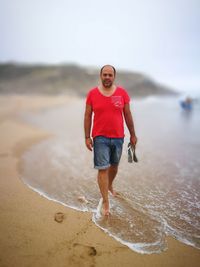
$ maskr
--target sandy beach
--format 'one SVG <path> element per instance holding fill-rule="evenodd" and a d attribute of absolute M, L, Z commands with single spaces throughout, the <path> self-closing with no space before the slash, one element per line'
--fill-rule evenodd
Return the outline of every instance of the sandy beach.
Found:
<path fill-rule="evenodd" d="M 92 222 L 92 214 L 76 211 L 49 200 L 28 188 L 20 179 L 20 161 L 21 157 L 26 150 L 34 144 L 45 138 L 50 138 L 51 134 L 28 124 L 22 121 L 17 115 L 24 112 L 36 112 L 42 109 L 54 107 L 58 105 L 65 105 L 70 101 L 74 101 L 65 96 L 50 97 L 50 96 L 12 96 L 0 96 L 0 183 L 1 187 L 0 202 L 0 221 L 1 225 L 0 230 L 1 239 L 0 244 L 0 266 L 40 266 L 86 266 L 90 267 L 99 266 L 99 267 L 106 266 L 153 266 L 151 267 L 161 266 L 172 267 L 187 266 L 198 267 L 200 260 L 200 250 L 194 248 L 183 244 L 171 237 L 167 239 L 168 243 L 168 249 L 164 252 L 159 254 L 145 255 L 134 252 L 107 235 Z M 64 215 L 64 220 L 60 223 L 56 222 L 54 217 L 57 212 L 62 212 Z"/>

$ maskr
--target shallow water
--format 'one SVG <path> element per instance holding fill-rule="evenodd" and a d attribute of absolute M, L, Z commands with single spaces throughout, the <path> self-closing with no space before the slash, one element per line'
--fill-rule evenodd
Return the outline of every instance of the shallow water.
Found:
<path fill-rule="evenodd" d="M 93 212 L 93 221 L 106 232 L 135 251 L 142 253 L 159 253 L 167 248 L 166 235 L 172 236 L 184 243 L 200 248 L 200 159 L 199 155 L 200 147 L 200 110 L 197 105 L 190 113 L 180 109 L 178 98 L 147 98 L 147 99 L 133 101 L 132 107 L 138 139 L 137 151 L 136 151 L 139 162 L 131 164 L 127 162 L 127 149 L 128 138 L 125 139 L 124 148 L 119 171 L 115 183 L 116 190 L 122 194 L 123 198 L 114 198 L 110 195 L 111 215 L 108 219 L 98 217 L 96 212 L 100 197 L 99 191 L 96 180 L 96 172 L 93 168 L 93 154 L 85 148 L 83 134 L 83 124 L 84 100 L 74 101 L 65 106 L 49 109 L 45 109 L 36 114 L 22 114 L 23 119 L 30 123 L 52 132 L 55 136 L 35 145 L 23 155 L 23 163 L 22 180 L 34 190 L 51 199 L 78 210 Z M 88 201 L 81 201 L 84 197 Z"/>

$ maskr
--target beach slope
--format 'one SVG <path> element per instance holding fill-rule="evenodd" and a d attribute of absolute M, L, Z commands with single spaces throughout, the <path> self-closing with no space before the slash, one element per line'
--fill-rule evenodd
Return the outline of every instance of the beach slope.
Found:
<path fill-rule="evenodd" d="M 40 109 L 54 107 L 57 105 L 63 105 L 70 100 L 66 97 L 47 97 L 37 96 L 33 97 L 21 96 L 1 96 L 0 101 L 0 185 L 1 190 L 0 195 L 0 234 L 1 238 L 0 245 L 0 266 L 16 267 L 31 266 L 71 266 L 88 266 L 92 267 L 97 266 L 123 266 L 154 267 L 158 266 L 169 267 L 199 266 L 200 258 L 200 250 L 194 248 L 183 244 L 171 238 L 168 238 L 168 250 L 160 254 L 144 255 L 136 253 L 107 235 L 97 227 L 92 221 L 92 214 L 76 211 L 49 200 L 41 196 L 26 186 L 20 179 L 20 159 L 23 153 L 34 144 L 45 138 L 50 138 L 51 134 L 21 121 L 17 115 L 20 112 L 36 112 Z M 55 213 L 62 212 L 64 216 L 62 223 L 55 221 Z"/>

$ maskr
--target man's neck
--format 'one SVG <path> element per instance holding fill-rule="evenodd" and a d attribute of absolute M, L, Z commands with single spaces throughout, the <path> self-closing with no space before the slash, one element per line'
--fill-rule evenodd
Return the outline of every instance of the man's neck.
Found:
<path fill-rule="evenodd" d="M 112 86 L 108 88 L 109 87 L 104 87 L 103 85 L 99 86 L 100 91 L 104 94 L 107 95 L 111 95 L 116 89 L 116 85 L 113 84 Z"/>

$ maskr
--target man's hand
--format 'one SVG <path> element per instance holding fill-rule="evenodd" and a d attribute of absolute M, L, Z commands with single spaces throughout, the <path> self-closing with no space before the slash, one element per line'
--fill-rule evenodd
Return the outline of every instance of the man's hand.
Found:
<path fill-rule="evenodd" d="M 93 142 L 91 138 L 86 138 L 85 141 L 86 146 L 91 152 L 93 147 Z"/>
<path fill-rule="evenodd" d="M 137 142 L 137 137 L 135 135 L 130 137 L 130 142 L 132 146 L 135 146 Z"/>

